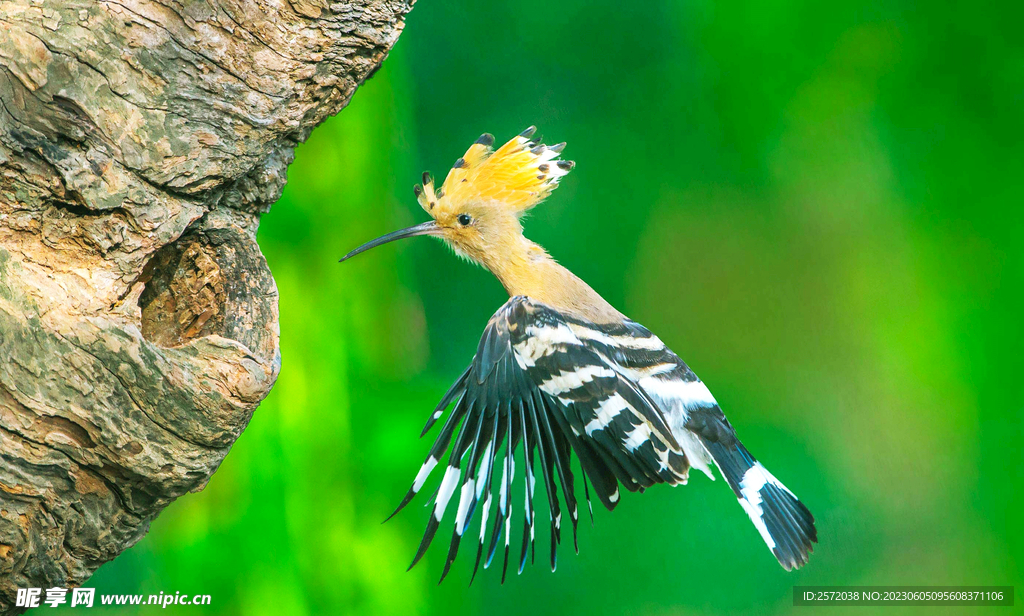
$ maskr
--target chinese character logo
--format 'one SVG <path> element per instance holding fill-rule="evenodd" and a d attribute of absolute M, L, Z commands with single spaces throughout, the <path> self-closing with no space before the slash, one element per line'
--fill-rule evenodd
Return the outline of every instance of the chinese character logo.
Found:
<path fill-rule="evenodd" d="M 76 588 L 72 590 L 71 607 L 75 607 L 79 605 L 87 607 L 92 607 L 94 602 L 95 592 L 95 588 Z"/>

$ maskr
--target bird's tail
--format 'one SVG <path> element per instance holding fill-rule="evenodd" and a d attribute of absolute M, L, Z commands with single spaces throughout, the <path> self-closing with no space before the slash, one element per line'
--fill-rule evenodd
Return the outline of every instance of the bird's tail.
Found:
<path fill-rule="evenodd" d="M 728 445 L 703 439 L 703 443 L 765 542 L 786 571 L 801 567 L 806 564 L 817 538 L 813 516 L 804 504 L 753 457 L 737 439 Z"/>

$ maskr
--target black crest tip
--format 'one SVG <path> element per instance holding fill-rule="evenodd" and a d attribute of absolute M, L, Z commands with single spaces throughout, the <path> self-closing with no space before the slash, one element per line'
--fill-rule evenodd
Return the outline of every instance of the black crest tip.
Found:
<path fill-rule="evenodd" d="M 476 140 L 475 144 L 479 144 L 490 147 L 489 146 L 493 145 L 495 139 L 493 135 L 489 133 L 484 133 Z"/>
<path fill-rule="evenodd" d="M 534 134 L 536 130 L 536 126 L 530 126 L 522 132 L 519 136 L 524 138 L 528 138 Z"/>

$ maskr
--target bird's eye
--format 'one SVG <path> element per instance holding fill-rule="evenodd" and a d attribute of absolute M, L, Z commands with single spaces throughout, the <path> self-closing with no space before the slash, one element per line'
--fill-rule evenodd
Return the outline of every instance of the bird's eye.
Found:
<path fill-rule="evenodd" d="M 458 223 L 463 226 L 468 226 L 472 221 L 471 215 L 465 214 L 460 214 L 457 219 Z"/>

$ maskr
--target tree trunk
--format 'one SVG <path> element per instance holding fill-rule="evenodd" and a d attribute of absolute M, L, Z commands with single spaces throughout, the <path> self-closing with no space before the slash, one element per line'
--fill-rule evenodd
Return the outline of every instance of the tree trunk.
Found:
<path fill-rule="evenodd" d="M 358 85 L 377 69 L 398 37 L 412 1 L 389 0 L 330 3 L 326 0 L 105 0 L 1 0 L 0 5 L 0 614 L 15 613 L 15 590 L 20 587 L 73 587 L 141 538 L 156 515 L 180 494 L 202 489 L 275 381 L 280 366 L 276 285 L 255 240 L 259 218 L 280 196 L 294 148 L 316 125 L 345 106 Z"/>

